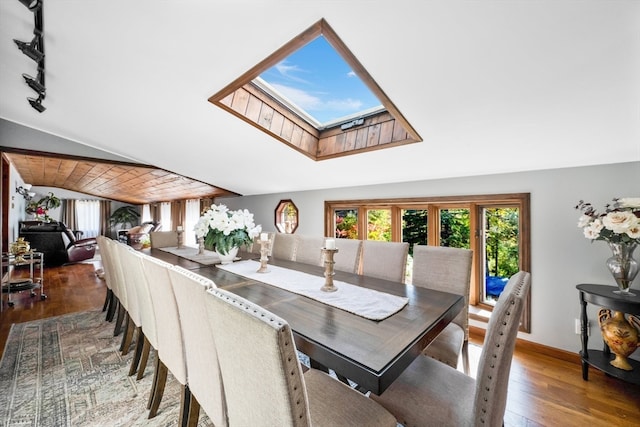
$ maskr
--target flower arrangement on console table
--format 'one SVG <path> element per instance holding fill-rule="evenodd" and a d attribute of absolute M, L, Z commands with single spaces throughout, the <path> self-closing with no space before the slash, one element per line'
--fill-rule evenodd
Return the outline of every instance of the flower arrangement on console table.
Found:
<path fill-rule="evenodd" d="M 236 255 L 240 246 L 252 244 L 254 238 L 259 235 L 262 229 L 260 225 L 255 226 L 253 214 L 246 209 L 233 211 L 228 209 L 224 204 L 217 205 L 213 204 L 210 208 L 206 209 L 202 214 L 194 228 L 198 240 L 203 240 L 205 248 L 216 251 L 223 264 L 232 262 Z"/>
<path fill-rule="evenodd" d="M 51 209 L 60 207 L 61 203 L 60 199 L 51 192 L 50 191 L 47 195 L 37 201 L 33 201 L 28 204 L 25 210 L 27 214 L 34 215 L 37 220 L 50 221 L 50 217 L 48 215 L 48 211 Z"/>
<path fill-rule="evenodd" d="M 606 241 L 612 250 L 613 256 L 607 259 L 606 264 L 620 289 L 615 292 L 624 295 L 635 295 L 628 291 L 639 270 L 637 261 L 633 257 L 633 253 L 640 242 L 640 198 L 613 198 L 613 204 L 606 204 L 604 212 L 600 213 L 589 203 L 580 200 L 576 208 L 582 212 L 577 225 L 583 229 L 584 236 L 592 241 L 599 240 Z"/>

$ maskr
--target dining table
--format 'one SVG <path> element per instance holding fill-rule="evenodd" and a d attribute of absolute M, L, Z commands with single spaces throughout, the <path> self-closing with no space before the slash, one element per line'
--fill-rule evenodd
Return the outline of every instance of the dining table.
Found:
<path fill-rule="evenodd" d="M 150 255 L 172 264 L 179 265 L 213 281 L 217 287 L 227 290 L 265 308 L 288 322 L 293 333 L 297 349 L 316 363 L 357 384 L 359 390 L 380 394 L 400 375 L 435 337 L 447 326 L 464 307 L 464 298 L 459 295 L 342 271 L 336 271 L 333 280 L 406 298 L 408 302 L 399 311 L 382 320 L 372 320 L 299 294 L 266 283 L 255 278 L 249 278 L 223 269 L 211 264 L 205 265 L 156 248 L 146 250 Z M 324 267 L 270 257 L 268 265 L 324 277 Z M 242 253 L 242 259 L 256 259 L 256 254 Z"/>

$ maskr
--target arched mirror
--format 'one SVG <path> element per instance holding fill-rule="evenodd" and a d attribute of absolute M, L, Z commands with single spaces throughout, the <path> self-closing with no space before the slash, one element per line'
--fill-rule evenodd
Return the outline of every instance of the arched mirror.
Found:
<path fill-rule="evenodd" d="M 278 231 L 282 233 L 290 234 L 294 233 L 298 226 L 298 222 L 299 218 L 298 213 L 298 209 L 290 198 L 279 202 L 275 210 L 275 225 Z"/>

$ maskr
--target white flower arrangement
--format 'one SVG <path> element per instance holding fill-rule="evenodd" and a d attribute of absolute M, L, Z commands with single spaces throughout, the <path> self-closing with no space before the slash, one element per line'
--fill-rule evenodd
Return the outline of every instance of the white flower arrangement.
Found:
<path fill-rule="evenodd" d="M 252 243 L 253 239 L 261 233 L 261 225 L 255 225 L 253 214 L 246 209 L 242 210 L 231 211 L 223 204 L 218 205 L 212 204 L 211 207 L 205 210 L 200 218 L 194 228 L 197 238 L 204 238 L 205 247 L 211 248 L 223 254 L 229 253 L 230 249 L 234 247 L 238 247 Z"/>
<path fill-rule="evenodd" d="M 583 229 L 584 236 L 592 241 L 597 240 L 601 240 L 611 243 L 636 244 L 640 242 L 640 198 L 614 198 L 613 205 L 607 204 L 603 213 L 598 213 L 591 204 L 580 200 L 578 204 L 575 208 L 583 212 L 578 222 L 578 227 Z"/>

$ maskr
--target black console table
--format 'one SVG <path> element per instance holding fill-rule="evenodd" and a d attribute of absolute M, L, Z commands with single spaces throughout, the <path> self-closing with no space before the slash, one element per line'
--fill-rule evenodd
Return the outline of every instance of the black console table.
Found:
<path fill-rule="evenodd" d="M 603 351 L 587 350 L 588 336 L 587 302 L 609 309 L 635 315 L 640 314 L 640 290 L 631 290 L 636 296 L 623 296 L 613 293 L 619 287 L 612 286 L 589 284 L 580 284 L 576 286 L 580 292 L 581 314 L 581 333 L 582 349 L 580 353 L 582 362 L 582 374 L 584 380 L 588 380 L 588 369 L 590 365 L 612 376 L 634 384 L 640 385 L 640 362 L 633 359 L 628 359 L 633 368 L 632 372 L 613 367 L 609 362 L 614 357 L 606 343 L 603 342 Z"/>

